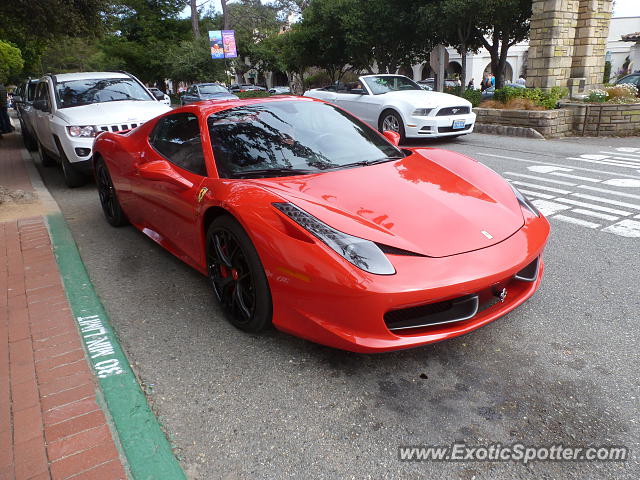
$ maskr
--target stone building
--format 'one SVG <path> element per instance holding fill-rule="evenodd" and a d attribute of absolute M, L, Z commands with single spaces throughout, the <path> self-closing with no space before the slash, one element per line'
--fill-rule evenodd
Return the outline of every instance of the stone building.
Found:
<path fill-rule="evenodd" d="M 602 84 L 606 52 L 606 45 L 612 9 L 612 0 L 533 0 L 530 36 L 530 46 L 528 58 L 527 85 L 547 89 L 555 86 L 568 87 L 573 95 Z"/>

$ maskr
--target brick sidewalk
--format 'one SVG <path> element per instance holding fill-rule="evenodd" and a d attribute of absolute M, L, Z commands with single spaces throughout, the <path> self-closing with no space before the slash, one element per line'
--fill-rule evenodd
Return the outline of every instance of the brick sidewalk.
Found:
<path fill-rule="evenodd" d="M 0 223 L 0 480 L 45 479 L 127 479 L 122 462 L 104 413 L 96 400 L 97 385 L 88 364 L 64 290 L 43 217 L 30 217 Z M 22 159 L 18 136 L 10 133 L 0 140 L 0 185 L 10 188 L 30 189 L 31 185 Z"/>

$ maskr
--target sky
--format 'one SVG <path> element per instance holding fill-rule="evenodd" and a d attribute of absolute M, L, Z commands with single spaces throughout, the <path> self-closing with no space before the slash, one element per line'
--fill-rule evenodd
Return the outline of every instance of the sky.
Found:
<path fill-rule="evenodd" d="M 619 17 L 640 16 L 640 0 L 615 0 L 613 16 L 615 17 Z M 221 11 L 220 0 L 199 0 L 197 5 L 206 5 L 206 9 L 212 4 L 217 11 Z M 188 7 L 184 9 L 183 15 L 186 17 L 190 15 L 190 11 Z"/>
<path fill-rule="evenodd" d="M 640 0 L 615 0 L 613 16 L 615 17 L 619 17 L 640 16 Z"/>

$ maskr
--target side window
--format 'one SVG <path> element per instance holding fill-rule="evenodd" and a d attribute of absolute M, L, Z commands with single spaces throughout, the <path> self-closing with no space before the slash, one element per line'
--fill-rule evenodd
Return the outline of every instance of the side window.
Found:
<path fill-rule="evenodd" d="M 46 82 L 40 82 L 37 86 L 35 100 L 43 100 L 47 106 L 48 108 L 50 105 L 48 91 L 48 86 Z"/>
<path fill-rule="evenodd" d="M 164 117 L 158 121 L 149 139 L 151 146 L 173 164 L 185 170 L 201 176 L 207 176 L 201 140 L 198 118 L 192 113 L 181 113 Z"/>

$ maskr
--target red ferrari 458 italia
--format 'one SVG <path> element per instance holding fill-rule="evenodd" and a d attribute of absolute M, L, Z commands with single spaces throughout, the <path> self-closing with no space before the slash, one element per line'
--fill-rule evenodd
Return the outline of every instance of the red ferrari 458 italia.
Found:
<path fill-rule="evenodd" d="M 360 352 L 380 352 L 428 344 L 470 332 L 511 311 L 530 297 L 540 284 L 543 270 L 542 253 L 549 234 L 549 223 L 525 197 L 491 169 L 461 154 L 434 148 L 398 148 L 397 134 L 386 132 L 383 136 L 344 110 L 321 101 L 297 96 L 195 103 L 157 117 L 127 133 L 102 133 L 95 141 L 94 167 L 101 204 L 108 222 L 116 227 L 129 223 L 206 276 L 230 321 L 241 330 L 256 332 L 272 325 L 285 332 L 336 348 Z"/>

